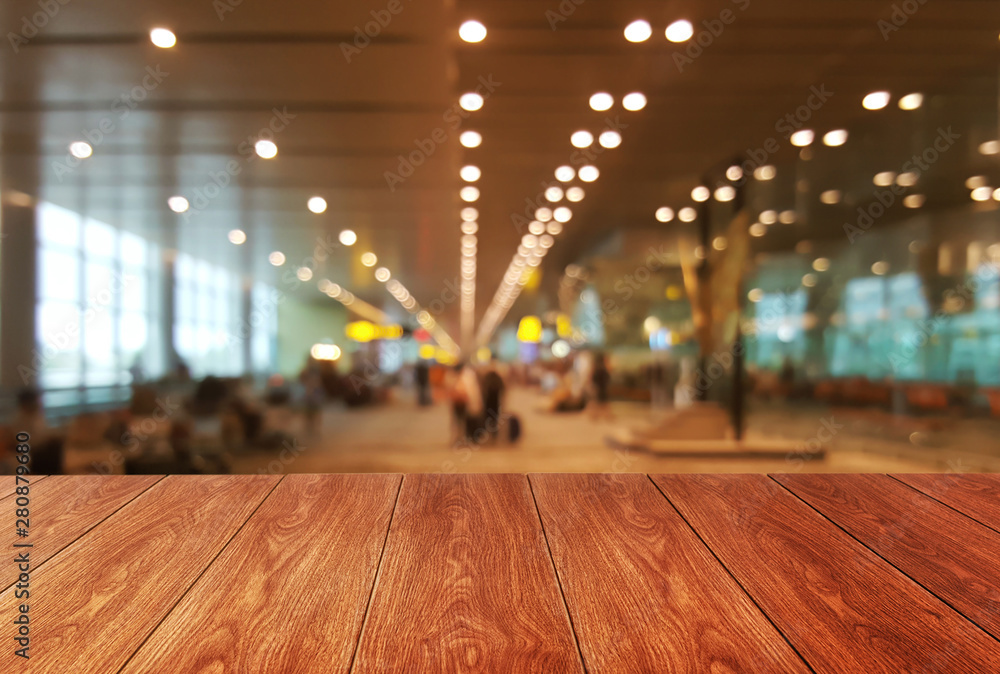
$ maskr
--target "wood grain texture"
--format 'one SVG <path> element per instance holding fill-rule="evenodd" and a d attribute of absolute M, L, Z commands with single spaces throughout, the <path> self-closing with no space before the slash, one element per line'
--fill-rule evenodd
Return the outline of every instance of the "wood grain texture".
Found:
<path fill-rule="evenodd" d="M 168 662 L 172 671 L 189 673 L 256 672 L 306 673 L 347 672 L 354 652 L 385 540 L 401 477 L 397 475 L 288 475 L 124 669 L 123 673 L 159 673 Z"/>
<path fill-rule="evenodd" d="M 885 475 L 775 475 L 775 479 L 896 567 L 997 638 L 1000 633 L 1000 534 L 940 503 Z"/>
<path fill-rule="evenodd" d="M 809 672 L 807 667 L 644 474 L 600 475 L 545 475 L 529 476 L 587 670 L 607 672 Z"/>
<path fill-rule="evenodd" d="M 654 481 L 816 672 L 972 672 L 1000 672 L 1000 648 L 995 640 L 771 480 L 762 475 L 654 475 Z"/>
<path fill-rule="evenodd" d="M 167 614 L 280 479 L 272 476 L 172 476 L 165 478 L 51 559 L 31 577 L 31 671 L 106 674 L 118 670 Z M 14 606 L 13 587 L 0 596 L 0 606 Z M 175 671 L 168 667 L 159 671 Z"/>
<path fill-rule="evenodd" d="M 1000 475 L 994 474 L 899 474 L 891 476 L 938 500 L 991 528 L 1000 532 Z"/>
<path fill-rule="evenodd" d="M 30 501 L 30 535 L 25 541 L 33 545 L 30 556 L 32 567 L 36 569 L 51 557 L 161 479 L 163 476 L 54 476 L 31 486 Z M 0 565 L 0 589 L 8 589 L 18 578 L 18 569 L 12 564 Z M 16 511 L 16 499 L 4 499 L 0 504 L 0 521 L 13 524 Z"/>
<path fill-rule="evenodd" d="M 525 475 L 405 475 L 354 666 L 353 672 L 582 672 L 582 666 Z"/>
<path fill-rule="evenodd" d="M 5 475 L 0 480 L 0 499 L 4 499 L 14 494 L 16 489 L 16 477 Z M 28 476 L 30 480 L 30 485 L 32 488 L 37 484 L 48 478 L 50 476 Z"/>

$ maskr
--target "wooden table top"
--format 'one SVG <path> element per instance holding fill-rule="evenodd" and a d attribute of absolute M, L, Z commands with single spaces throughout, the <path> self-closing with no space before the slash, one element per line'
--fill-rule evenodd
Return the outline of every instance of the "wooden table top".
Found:
<path fill-rule="evenodd" d="M 1000 475 L 643 475 L 639 474 L 415 475 L 331 475 L 34 477 L 31 486 L 31 530 L 28 539 L 16 539 L 14 477 L 0 479 L 9 544 L 31 542 L 30 660 L 14 656 L 17 568 L 12 551 L 1 563 L 0 672 L 92 673 L 479 672 L 776 672 L 969 672 L 1000 673 Z"/>

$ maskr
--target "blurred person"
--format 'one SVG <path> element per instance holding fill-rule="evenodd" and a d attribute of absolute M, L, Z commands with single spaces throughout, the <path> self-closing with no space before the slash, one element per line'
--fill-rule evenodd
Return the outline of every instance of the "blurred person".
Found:
<path fill-rule="evenodd" d="M 674 408 L 681 409 L 689 407 L 695 402 L 694 395 L 696 380 L 694 359 L 689 356 L 682 359 L 680 363 L 680 372 L 674 390 Z"/>
<path fill-rule="evenodd" d="M 452 390 L 453 413 L 457 432 L 456 442 L 474 439 L 476 431 L 481 427 L 484 409 L 481 385 L 476 371 L 467 363 L 461 363 L 455 367 L 455 378 Z"/>
<path fill-rule="evenodd" d="M 306 364 L 299 376 L 299 380 L 303 387 L 303 400 L 306 433 L 315 434 L 318 430 L 321 410 L 326 394 L 318 362 L 310 356 L 306 361 Z"/>
<path fill-rule="evenodd" d="M 493 440 L 497 439 L 500 430 L 502 409 L 506 388 L 505 379 L 501 372 L 497 361 L 494 357 L 483 372 L 482 381 L 482 390 L 484 422 L 483 426 Z"/>
<path fill-rule="evenodd" d="M 421 359 L 416 363 L 415 370 L 415 381 L 417 392 L 418 405 L 425 406 L 431 404 L 430 387 L 430 369 L 426 361 Z"/>
<path fill-rule="evenodd" d="M 609 391 L 611 375 L 607 363 L 606 355 L 602 352 L 596 352 L 593 357 L 590 378 L 591 392 L 593 397 L 591 404 L 591 417 L 595 421 L 603 417 L 613 421 L 614 415 L 609 408 Z"/>
<path fill-rule="evenodd" d="M 791 394 L 794 386 L 795 378 L 795 369 L 794 364 L 790 356 L 786 356 L 783 361 L 779 375 L 780 391 L 780 395 L 786 398 Z"/>

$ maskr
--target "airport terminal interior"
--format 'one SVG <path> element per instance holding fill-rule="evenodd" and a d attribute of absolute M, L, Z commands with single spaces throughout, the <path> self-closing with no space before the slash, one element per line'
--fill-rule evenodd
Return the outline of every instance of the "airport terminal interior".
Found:
<path fill-rule="evenodd" d="M 1000 469 L 1000 7 L 991 0 L 809 0 L 411 0 L 256 2 L 237 0 L 4 0 L 0 78 L 0 472 L 14 471 L 17 433 L 31 435 L 35 474 L 594 472 L 994 472 Z"/>

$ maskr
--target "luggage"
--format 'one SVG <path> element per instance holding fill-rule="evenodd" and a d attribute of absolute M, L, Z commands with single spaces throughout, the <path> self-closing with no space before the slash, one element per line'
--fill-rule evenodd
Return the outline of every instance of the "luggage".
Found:
<path fill-rule="evenodd" d="M 510 415 L 507 422 L 508 439 L 510 443 L 517 443 L 521 437 L 522 431 L 521 421 L 517 415 Z"/>

